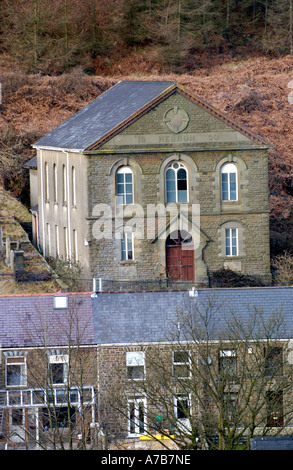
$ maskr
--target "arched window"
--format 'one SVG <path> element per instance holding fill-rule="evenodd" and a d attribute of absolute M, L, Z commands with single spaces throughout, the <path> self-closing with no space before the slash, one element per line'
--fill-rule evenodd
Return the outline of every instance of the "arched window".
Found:
<path fill-rule="evenodd" d="M 117 170 L 116 176 L 116 195 L 118 204 L 133 204 L 133 174 L 132 170 L 128 167 L 122 167 Z"/>
<path fill-rule="evenodd" d="M 238 199 L 237 182 L 237 169 L 234 163 L 227 163 L 222 166 L 221 171 L 221 181 L 222 201 L 235 201 Z"/>
<path fill-rule="evenodd" d="M 184 166 L 181 162 L 173 162 L 168 165 L 166 172 L 166 202 L 168 203 L 175 202 L 179 203 L 188 201 L 187 186 L 187 171 Z"/>

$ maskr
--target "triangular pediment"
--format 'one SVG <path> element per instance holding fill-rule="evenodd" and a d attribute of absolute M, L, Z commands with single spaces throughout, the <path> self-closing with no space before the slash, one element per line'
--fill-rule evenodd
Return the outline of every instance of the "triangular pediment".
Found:
<path fill-rule="evenodd" d="M 185 149 L 183 150 L 242 148 L 271 147 L 270 143 L 255 134 L 180 85 L 171 81 L 146 81 L 123 81 L 119 82 L 46 135 L 32 146 L 36 148 L 64 150 L 78 152 L 90 153 L 115 151 L 116 152 L 145 150 L 150 151 L 160 150 L 164 151 Z"/>
<path fill-rule="evenodd" d="M 267 148 L 272 146 L 269 142 L 255 134 L 203 100 L 187 91 L 178 85 L 168 88 L 168 93 L 161 95 L 142 110 L 136 113 L 93 145 L 89 150 L 107 152 L 128 151 L 126 152 L 149 151 L 215 150 Z"/>
<path fill-rule="evenodd" d="M 152 240 L 153 245 L 159 240 L 166 240 L 169 235 L 177 231 L 183 231 L 188 233 L 192 236 L 193 240 L 194 247 L 197 248 L 202 242 L 206 243 L 209 239 L 205 233 L 201 230 L 200 225 L 200 216 L 199 212 L 195 212 L 190 214 L 188 203 L 186 206 L 183 204 L 178 208 L 174 206 L 174 210 L 171 208 L 166 207 L 166 214 L 170 208 L 170 217 L 167 223 L 159 225 L 159 229 L 157 234 Z"/>

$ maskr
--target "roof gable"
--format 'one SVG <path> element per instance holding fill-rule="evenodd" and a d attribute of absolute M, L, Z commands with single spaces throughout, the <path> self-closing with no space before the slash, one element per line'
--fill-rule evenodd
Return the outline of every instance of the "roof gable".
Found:
<path fill-rule="evenodd" d="M 224 124 L 227 128 L 225 140 L 230 139 L 232 146 L 238 145 L 240 140 L 246 145 L 270 147 L 270 143 L 215 108 L 194 94 L 186 90 L 182 86 L 170 81 L 121 81 L 101 95 L 88 105 L 55 129 L 35 143 L 33 147 L 63 149 L 74 151 L 95 151 L 104 147 L 105 143 L 110 142 L 106 149 L 121 145 L 121 133 L 130 126 L 164 101 L 176 94 L 180 95 L 208 115 Z M 214 137 L 205 132 L 203 146 L 212 143 Z M 185 134 L 180 131 L 173 133 L 170 129 L 165 131 L 173 136 Z M 158 147 L 158 142 L 151 140 L 150 144 Z M 190 137 L 189 130 L 186 134 L 191 140 L 199 137 Z M 119 133 L 119 137 L 115 144 L 115 138 Z M 171 143 L 177 143 L 175 139 L 171 139 Z M 183 139 L 177 141 L 186 143 Z"/>

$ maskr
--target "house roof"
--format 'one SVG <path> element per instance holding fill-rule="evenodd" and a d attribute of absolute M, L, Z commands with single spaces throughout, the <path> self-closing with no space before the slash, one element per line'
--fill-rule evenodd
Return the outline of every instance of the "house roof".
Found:
<path fill-rule="evenodd" d="M 71 326 L 70 331 L 72 344 L 78 341 L 83 344 L 93 344 L 94 340 L 92 312 L 92 300 L 89 294 L 46 294 L 42 295 L 14 295 L 0 296 L 0 344 L 2 348 L 22 348 L 52 346 L 65 346 L 69 344 L 69 325 Z M 54 299 L 57 297 L 62 299 L 65 295 L 68 299 L 68 308 L 54 308 Z"/>
<path fill-rule="evenodd" d="M 256 337 L 264 333 L 258 322 L 261 318 L 268 322 L 273 313 L 281 316 L 282 327 L 278 331 L 278 339 L 285 339 L 292 338 L 293 322 L 293 288 L 228 288 L 226 289 L 198 289 L 196 297 L 190 297 L 189 292 L 176 291 L 164 292 L 122 293 L 103 294 L 99 295 L 94 305 L 94 327 L 96 343 L 142 343 L 171 340 L 178 331 L 178 326 L 180 326 L 181 339 L 190 339 L 190 330 L 183 327 L 185 323 L 183 316 L 193 312 L 197 327 L 204 329 L 204 322 L 209 317 L 209 331 L 210 339 L 218 340 L 220 334 L 228 335 L 228 326 L 236 318 L 244 326 L 255 320 L 254 328 L 252 332 Z"/>
<path fill-rule="evenodd" d="M 121 81 L 105 92 L 58 127 L 46 135 L 34 144 L 34 147 L 48 147 L 75 150 L 84 150 L 88 148 L 122 123 L 126 121 L 137 112 L 141 110 L 159 96 L 165 93 L 170 87 L 174 87 L 174 82 L 170 81 Z"/>
<path fill-rule="evenodd" d="M 28 162 L 25 163 L 24 168 L 32 169 L 36 169 L 37 167 L 37 155 L 35 155 L 35 156 L 31 158 Z"/>
<path fill-rule="evenodd" d="M 58 127 L 43 137 L 32 146 L 36 148 L 43 148 L 69 150 L 78 152 L 95 149 L 121 131 L 124 127 L 129 125 L 134 121 L 170 95 L 177 92 L 183 95 L 212 115 L 221 120 L 259 145 L 271 147 L 270 143 L 212 106 L 204 100 L 172 81 L 121 81 L 105 92 Z"/>
<path fill-rule="evenodd" d="M 189 291 L 132 292 L 100 293 L 95 298 L 86 293 L 0 296 L 0 344 L 2 348 L 22 348 L 52 346 L 65 346 L 69 344 L 68 333 L 70 324 L 71 330 L 71 343 L 78 341 L 84 345 L 126 344 L 171 341 L 180 333 L 181 340 L 190 340 L 191 329 L 185 327 L 186 318 L 195 322 L 196 326 L 204 331 L 204 322 L 208 323 L 209 336 L 211 340 L 218 340 L 220 335 L 228 340 L 228 326 L 234 324 L 236 319 L 243 326 L 250 327 L 254 322 L 250 334 L 251 339 L 263 336 L 262 322 L 271 324 L 272 315 L 280 316 L 280 328 L 273 330 L 277 339 L 291 339 L 293 327 L 293 287 L 275 287 L 271 288 L 236 288 L 198 289 L 192 297 Z M 68 297 L 69 308 L 54 309 L 54 297 Z"/>

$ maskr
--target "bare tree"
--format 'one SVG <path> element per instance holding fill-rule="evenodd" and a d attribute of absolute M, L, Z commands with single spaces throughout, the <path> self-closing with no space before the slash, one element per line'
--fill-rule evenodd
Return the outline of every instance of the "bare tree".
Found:
<path fill-rule="evenodd" d="M 288 426 L 292 424 L 292 385 L 290 377 L 292 365 L 287 361 L 290 334 L 284 335 L 284 321 L 282 313 L 277 311 L 268 316 L 261 309 L 252 307 L 242 319 L 231 312 L 223 316 L 222 307 L 215 299 L 210 298 L 202 304 L 191 302 L 183 306 L 175 322 L 172 336 L 165 342 L 160 344 L 135 346 L 134 350 L 140 350 L 144 355 L 145 373 L 143 377 L 138 375 L 138 365 L 134 368 L 133 377 L 128 376 L 122 364 L 119 377 L 121 386 L 114 389 L 108 383 L 109 405 L 139 434 L 150 434 L 155 442 L 162 435 L 167 436 L 181 449 L 195 449 L 200 448 L 230 450 L 240 448 L 249 448 L 250 439 L 256 435 L 279 434 Z M 133 417 L 129 406 L 129 396 L 133 404 Z M 279 339 L 287 337 L 288 341 Z"/>
<path fill-rule="evenodd" d="M 275 257 L 272 264 L 275 271 L 275 283 L 278 285 L 289 286 L 293 284 L 293 258 L 292 254 L 288 252 L 284 252 L 284 253 L 279 255 Z"/>
<path fill-rule="evenodd" d="M 76 301 L 72 297 L 67 309 L 55 312 L 53 321 L 51 313 L 41 308 L 39 304 L 35 307 L 38 313 L 23 324 L 28 344 L 33 345 L 25 352 L 26 376 L 22 385 L 27 385 L 18 390 L 14 387 L 9 393 L 9 405 L 6 409 L 7 416 L 15 410 L 26 415 L 25 420 L 20 421 L 18 426 L 11 430 L 9 426 L 5 436 L 8 442 L 12 441 L 17 434 L 17 441 L 25 444 L 30 448 L 54 449 L 58 450 L 67 449 L 78 449 L 99 448 L 100 444 L 96 427 L 96 370 L 97 364 L 96 349 L 92 344 L 87 344 L 88 326 L 91 319 L 86 317 L 85 309 L 81 309 L 82 299 Z M 12 399 L 18 395 L 18 406 L 14 408 Z M 11 369 L 11 374 L 19 374 L 19 369 Z"/>

